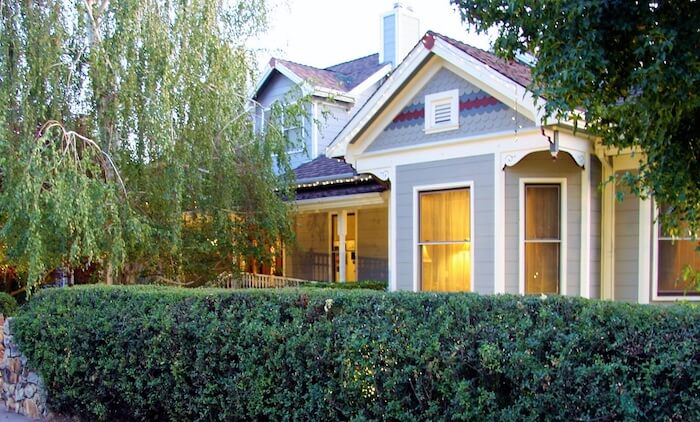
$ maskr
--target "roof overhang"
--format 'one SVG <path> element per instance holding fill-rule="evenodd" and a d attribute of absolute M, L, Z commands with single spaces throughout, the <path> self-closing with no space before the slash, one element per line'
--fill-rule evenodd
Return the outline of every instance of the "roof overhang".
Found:
<path fill-rule="evenodd" d="M 386 196 L 386 192 L 373 192 L 366 193 L 320 198 L 316 199 L 298 200 L 293 202 L 297 212 L 310 212 L 325 211 L 335 209 L 353 208 L 354 209 L 366 207 L 377 207 L 386 206 L 387 202 Z"/>

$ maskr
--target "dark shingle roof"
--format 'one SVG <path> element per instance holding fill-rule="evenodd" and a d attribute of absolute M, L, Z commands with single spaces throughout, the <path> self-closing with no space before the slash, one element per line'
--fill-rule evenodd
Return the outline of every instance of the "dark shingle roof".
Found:
<path fill-rule="evenodd" d="M 382 192 L 386 190 L 386 186 L 380 183 L 371 176 L 359 175 L 351 165 L 340 159 L 328 158 L 324 156 L 320 156 L 315 159 L 301 165 L 294 169 L 298 185 L 296 195 L 296 200 L 303 200 L 359 194 L 363 193 Z"/>
<path fill-rule="evenodd" d="M 354 177 L 358 174 L 351 165 L 340 159 L 330 158 L 324 156 L 320 156 L 310 161 L 302 164 L 294 169 L 297 182 L 302 183 L 311 180 L 318 180 L 324 178 Z"/>
<path fill-rule="evenodd" d="M 280 59 L 272 58 L 271 63 L 272 67 L 276 63 L 282 64 L 302 79 L 316 86 L 346 92 L 350 91 L 384 66 L 384 64 L 380 64 L 378 60 L 378 54 L 373 54 L 361 58 L 338 64 L 322 69 L 289 61 Z"/>
<path fill-rule="evenodd" d="M 494 54 L 466 44 L 430 30 L 427 34 L 438 37 L 476 59 L 517 83 L 525 87 L 531 84 L 532 80 L 530 67 L 524 64 L 514 60 L 505 60 L 498 57 Z"/>

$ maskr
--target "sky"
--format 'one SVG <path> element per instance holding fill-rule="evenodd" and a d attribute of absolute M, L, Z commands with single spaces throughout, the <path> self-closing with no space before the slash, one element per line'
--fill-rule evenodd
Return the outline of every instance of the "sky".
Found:
<path fill-rule="evenodd" d="M 271 56 L 279 57 L 296 62 L 321 68 L 378 52 L 380 41 L 380 17 L 391 10 L 396 0 L 271 0 L 272 10 L 269 19 L 269 31 L 264 35 L 250 42 L 248 46 L 256 50 L 260 69 L 264 70 Z M 420 18 L 420 34 L 432 30 L 483 49 L 489 48 L 489 37 L 470 33 L 465 25 L 461 23 L 458 12 L 450 5 L 449 0 L 404 0 L 402 3 L 413 8 L 415 14 Z"/>

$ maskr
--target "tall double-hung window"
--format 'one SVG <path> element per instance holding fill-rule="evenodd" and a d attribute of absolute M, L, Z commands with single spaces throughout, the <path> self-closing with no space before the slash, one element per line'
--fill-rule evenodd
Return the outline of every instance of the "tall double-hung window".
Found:
<path fill-rule="evenodd" d="M 471 248 L 472 243 L 471 232 L 471 200 L 469 187 L 445 190 L 419 192 L 419 237 L 418 241 L 420 269 L 420 289 L 424 291 L 471 291 L 471 272 L 472 261 Z"/>
<path fill-rule="evenodd" d="M 561 184 L 525 184 L 524 191 L 524 264 L 525 294 L 548 293 L 560 293 L 561 275 L 562 236 L 561 229 Z"/>

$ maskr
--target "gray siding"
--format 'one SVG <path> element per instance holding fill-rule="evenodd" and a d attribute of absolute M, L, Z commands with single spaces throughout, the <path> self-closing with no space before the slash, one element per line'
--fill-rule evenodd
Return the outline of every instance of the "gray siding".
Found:
<path fill-rule="evenodd" d="M 395 118 L 373 142 L 367 148 L 368 152 L 436 142 L 482 134 L 501 132 L 526 127 L 533 127 L 534 123 L 525 117 L 494 98 L 459 76 L 444 68 L 437 73 Z M 425 134 L 424 129 L 425 124 L 424 107 L 425 96 L 458 88 L 460 98 L 459 129 L 438 133 Z"/>
<path fill-rule="evenodd" d="M 590 278 L 591 282 L 590 293 L 590 298 L 600 298 L 601 294 L 600 278 L 601 276 L 601 233 L 602 227 L 601 223 L 602 207 L 602 194 L 601 190 L 602 174 L 602 167 L 600 162 L 594 154 L 591 158 L 591 164 L 589 173 L 590 177 L 590 268 Z"/>
<path fill-rule="evenodd" d="M 350 114 L 347 107 L 340 104 L 335 104 L 321 103 L 319 106 L 319 138 L 318 136 L 319 144 L 318 150 L 319 154 L 324 154 L 327 147 L 344 127 L 350 118 Z"/>
<path fill-rule="evenodd" d="M 362 209 L 357 212 L 357 240 L 358 270 L 358 280 L 387 280 L 388 268 L 388 208 L 373 208 L 371 209 Z"/>
<path fill-rule="evenodd" d="M 264 107 L 268 107 L 276 101 L 284 99 L 285 95 L 295 86 L 294 82 L 283 75 L 275 71 L 264 89 L 258 94 L 257 101 Z"/>
<path fill-rule="evenodd" d="M 638 302 L 638 291 L 639 273 L 638 269 L 639 255 L 638 249 L 639 241 L 639 199 L 628 191 L 623 185 L 618 184 L 615 189 L 623 194 L 623 200 L 615 203 L 614 227 L 615 243 L 614 254 L 615 258 L 614 267 L 614 296 L 615 300 L 635 303 Z"/>
<path fill-rule="evenodd" d="M 277 72 L 274 72 L 264 89 L 259 92 L 257 100 L 261 105 L 256 107 L 256 126 L 260 124 L 262 113 L 262 108 L 268 108 L 277 101 L 286 102 L 293 101 L 295 95 L 299 93 L 298 89 L 292 80 Z M 290 151 L 299 151 L 289 153 L 292 169 L 305 162 L 309 161 L 312 150 L 311 139 L 311 119 L 304 119 L 304 138 L 302 143 L 299 147 L 290 149 Z M 309 105 L 306 111 L 309 116 L 311 116 L 311 110 Z"/>
<path fill-rule="evenodd" d="M 543 151 L 530 154 L 513 167 L 506 168 L 505 181 L 505 289 L 507 293 L 519 293 L 519 287 L 519 251 L 519 229 L 520 201 L 519 184 L 520 178 L 534 178 L 539 177 L 566 178 L 567 186 L 567 295 L 576 295 L 580 292 L 581 198 L 581 170 L 568 153 L 560 152 L 557 159 L 553 161 L 548 151 Z"/>
<path fill-rule="evenodd" d="M 494 277 L 494 154 L 451 159 L 400 166 L 396 167 L 396 180 L 391 189 L 396 189 L 396 198 L 397 286 L 399 290 L 413 290 L 413 268 L 415 259 L 413 202 L 414 198 L 413 188 L 417 186 L 447 183 L 473 181 L 472 210 L 474 214 L 473 241 L 474 258 L 473 267 L 474 278 L 472 282 L 474 291 L 481 293 L 494 293 Z"/>

